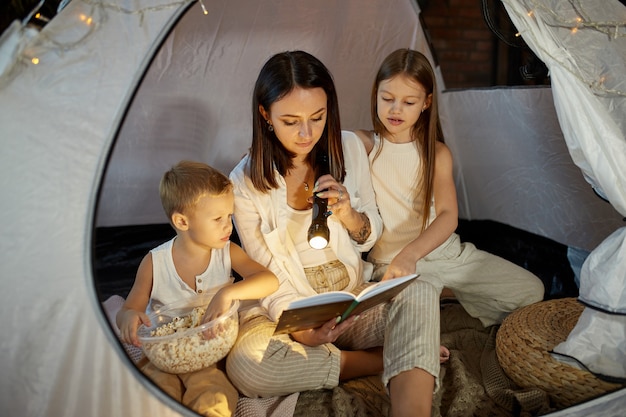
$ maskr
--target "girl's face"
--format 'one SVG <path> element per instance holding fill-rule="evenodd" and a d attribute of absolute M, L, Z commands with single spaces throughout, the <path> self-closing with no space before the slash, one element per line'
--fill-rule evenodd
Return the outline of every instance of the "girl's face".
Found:
<path fill-rule="evenodd" d="M 276 137 L 286 149 L 296 155 L 296 159 L 303 160 L 311 151 L 320 138 L 324 130 L 327 117 L 327 95 L 322 88 L 305 89 L 297 87 L 284 97 L 271 105 L 269 111 L 260 106 L 261 115 L 272 124 Z"/>
<path fill-rule="evenodd" d="M 432 94 L 427 94 L 423 86 L 419 83 L 403 74 L 398 75 L 379 83 L 377 95 L 377 115 L 390 136 L 386 139 L 396 142 L 407 142 L 411 141 L 411 130 L 420 116 L 422 111 L 428 108 L 431 104 Z"/>
<path fill-rule="evenodd" d="M 205 195 L 198 200 L 195 207 L 187 217 L 188 233 L 192 241 L 200 246 L 219 249 L 224 247 L 229 240 L 232 232 L 232 216 L 234 208 L 234 193 L 231 191 L 218 196 Z"/>

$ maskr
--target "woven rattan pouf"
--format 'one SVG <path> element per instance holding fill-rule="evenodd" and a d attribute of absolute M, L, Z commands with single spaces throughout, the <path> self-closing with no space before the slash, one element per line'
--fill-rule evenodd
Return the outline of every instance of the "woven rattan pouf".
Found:
<path fill-rule="evenodd" d="M 558 344 L 566 339 L 576 324 L 584 308 L 575 298 L 564 298 L 537 303 L 520 309 L 510 314 L 503 322 L 496 336 L 496 353 L 501 366 L 510 379 L 522 388 L 540 388 L 547 392 L 554 406 L 561 409 L 614 390 L 621 387 L 621 385 L 606 382 L 597 378 L 591 373 L 561 362 L 553 358 L 549 352 Z"/>

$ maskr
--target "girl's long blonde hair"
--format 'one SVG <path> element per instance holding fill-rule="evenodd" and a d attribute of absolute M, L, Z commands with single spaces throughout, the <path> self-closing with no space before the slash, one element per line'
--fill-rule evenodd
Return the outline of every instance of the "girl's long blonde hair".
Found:
<path fill-rule="evenodd" d="M 382 138 L 388 133 L 378 116 L 377 107 L 378 88 L 381 82 L 399 75 L 403 75 L 422 85 L 427 95 L 431 95 L 431 105 L 424 110 L 411 130 L 411 136 L 422 163 L 416 179 L 415 193 L 413 201 L 419 201 L 418 197 L 423 196 L 423 206 L 414 208 L 422 213 L 422 232 L 426 229 L 430 215 L 430 208 L 434 193 L 433 188 L 435 169 L 435 150 L 436 141 L 444 142 L 443 135 L 438 115 L 438 107 L 436 79 L 432 66 L 426 56 L 417 51 L 409 49 L 399 49 L 388 55 L 382 63 L 374 81 L 371 94 L 371 114 L 374 131 Z M 377 158 L 382 149 L 383 140 L 372 160 Z"/>

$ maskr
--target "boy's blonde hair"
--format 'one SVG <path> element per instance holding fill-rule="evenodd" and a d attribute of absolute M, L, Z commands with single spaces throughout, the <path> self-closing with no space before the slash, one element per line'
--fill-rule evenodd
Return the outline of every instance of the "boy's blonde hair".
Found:
<path fill-rule="evenodd" d="M 165 212 L 171 222 L 172 215 L 177 212 L 183 214 L 187 214 L 189 210 L 193 209 L 200 198 L 207 195 L 212 196 L 219 196 L 225 193 L 232 191 L 233 186 L 229 178 L 217 170 L 206 164 L 198 162 L 185 161 L 181 161 L 164 174 L 160 182 L 159 189 L 161 201 Z"/>

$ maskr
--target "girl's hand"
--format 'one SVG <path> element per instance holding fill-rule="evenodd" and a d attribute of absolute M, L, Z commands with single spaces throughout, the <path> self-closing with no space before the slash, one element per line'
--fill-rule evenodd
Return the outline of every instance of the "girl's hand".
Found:
<path fill-rule="evenodd" d="M 383 281 L 412 274 L 416 273 L 416 261 L 412 257 L 404 256 L 401 253 L 396 256 L 388 266 L 381 280 Z"/>
<path fill-rule="evenodd" d="M 320 327 L 315 329 L 304 330 L 291 333 L 291 337 L 298 342 L 312 347 L 321 345 L 327 343 L 334 343 L 340 335 L 346 331 L 352 324 L 358 316 L 353 316 L 337 324 L 337 318 L 332 319 Z"/>

